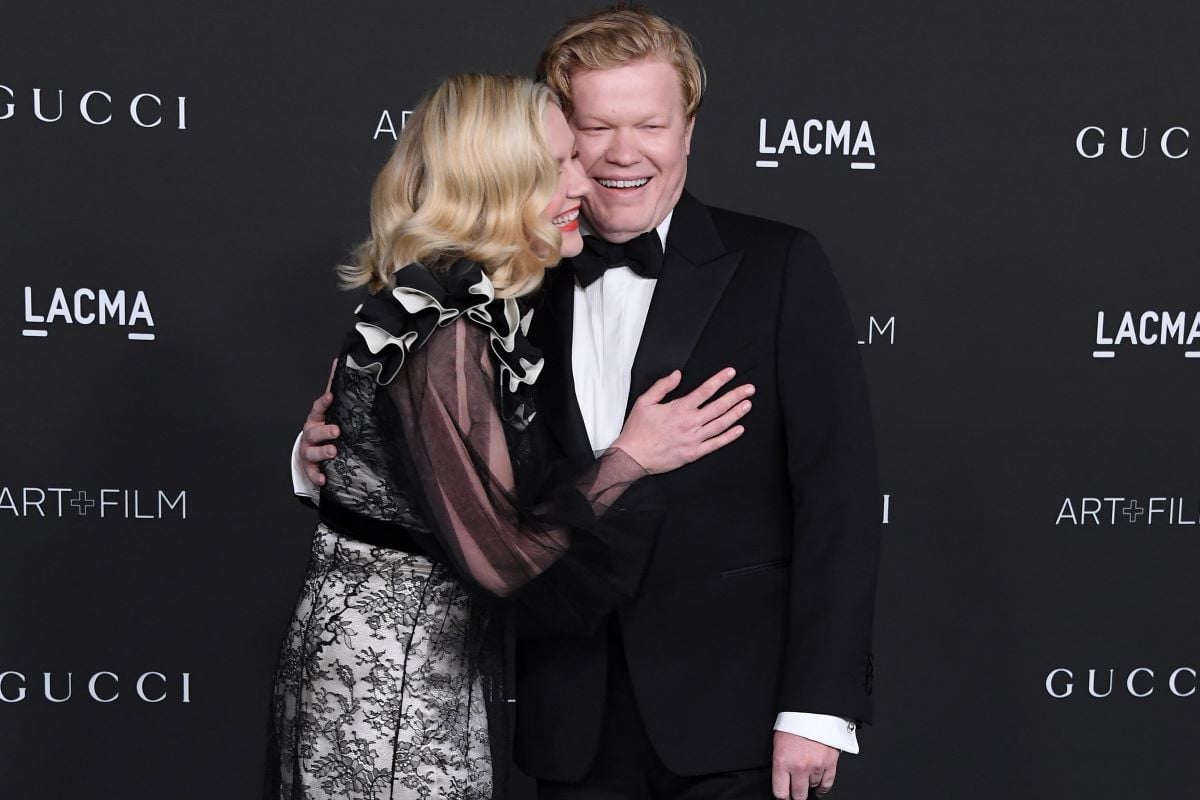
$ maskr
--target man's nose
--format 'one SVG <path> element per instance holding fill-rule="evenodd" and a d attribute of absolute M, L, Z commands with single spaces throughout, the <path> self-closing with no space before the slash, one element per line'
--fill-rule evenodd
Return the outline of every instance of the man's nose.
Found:
<path fill-rule="evenodd" d="M 611 138 L 605 153 L 606 160 L 611 163 L 626 166 L 637 163 L 640 159 L 640 153 L 636 145 L 635 137 L 629 131 L 616 130 Z"/>

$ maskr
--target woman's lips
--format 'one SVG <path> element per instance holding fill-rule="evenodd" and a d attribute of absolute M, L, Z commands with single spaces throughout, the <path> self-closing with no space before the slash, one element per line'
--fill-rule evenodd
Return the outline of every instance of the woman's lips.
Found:
<path fill-rule="evenodd" d="M 572 231 L 578 228 L 578 221 L 580 206 L 575 207 L 558 215 L 550 221 L 561 230 Z"/>

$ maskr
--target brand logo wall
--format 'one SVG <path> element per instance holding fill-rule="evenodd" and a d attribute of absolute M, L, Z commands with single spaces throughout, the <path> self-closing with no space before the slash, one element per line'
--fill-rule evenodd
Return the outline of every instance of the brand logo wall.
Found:
<path fill-rule="evenodd" d="M 159 520 L 170 518 L 187 519 L 187 490 L 149 490 L 110 488 L 94 489 L 80 489 L 61 487 L 16 487 L 0 486 L 0 518 L 70 518 L 90 517 L 102 519 Z"/>
<path fill-rule="evenodd" d="M 392 113 L 386 109 L 382 111 L 379 121 L 376 126 L 374 134 L 372 138 L 375 140 L 379 139 L 381 135 L 387 136 L 393 141 L 398 140 L 398 132 L 395 126 Z M 403 110 L 400 114 L 400 132 L 406 127 L 409 118 L 413 112 L 410 110 Z"/>
<path fill-rule="evenodd" d="M 1107 153 L 1111 157 L 1119 156 L 1128 159 L 1137 159 L 1147 156 L 1159 156 L 1174 160 L 1184 159 L 1190 153 L 1190 130 L 1184 127 L 1174 126 L 1161 130 L 1144 127 L 1140 128 L 1121 127 L 1119 133 L 1096 126 L 1086 126 L 1079 131 L 1075 139 L 1077 154 L 1088 159 L 1099 159 Z M 1112 150 L 1112 145 L 1118 145 L 1117 150 Z"/>
<path fill-rule="evenodd" d="M 858 340 L 858 345 L 868 345 L 878 343 L 894 344 L 895 336 L 895 317 L 890 317 L 881 325 L 878 318 L 871 316 L 868 323 L 866 337 Z"/>
<path fill-rule="evenodd" d="M 147 703 L 176 702 L 184 704 L 190 703 L 191 673 L 185 672 L 173 677 L 158 671 L 148 671 L 135 676 L 123 676 L 110 671 L 99 671 L 89 674 L 43 672 L 40 676 L 41 680 L 18 671 L 0 671 L 0 703 L 15 703 L 43 700 L 50 703 L 65 703 L 73 700 L 77 702 L 113 703 L 124 697 L 128 700 Z"/>
<path fill-rule="evenodd" d="M 779 155 L 790 154 L 810 157 L 821 156 L 850 158 L 850 168 L 856 170 L 875 170 L 875 148 L 869 124 L 866 120 L 859 122 L 812 119 L 799 121 L 788 119 L 781 125 L 772 125 L 764 117 L 759 123 L 759 155 Z M 780 166 L 779 158 L 756 160 L 756 168 L 774 168 Z"/>
<path fill-rule="evenodd" d="M 1182 698 L 1196 696 L 1197 680 L 1197 670 L 1190 667 L 1181 667 L 1156 670 L 1150 667 L 1137 667 L 1127 670 L 1118 670 L 1114 668 L 1088 669 L 1085 683 L 1081 669 L 1077 679 L 1076 671 L 1069 668 L 1061 667 L 1050 670 L 1045 680 L 1045 690 L 1051 698 L 1063 699 L 1076 695 L 1087 698 L 1104 699 L 1116 693 L 1140 699 L 1148 698 L 1156 693 Z"/>
<path fill-rule="evenodd" d="M 25 327 L 21 335 L 28 337 L 47 337 L 52 325 L 113 326 L 131 329 L 126 332 L 128 340 L 150 341 L 155 340 L 154 321 L 145 291 L 127 292 L 123 290 L 110 291 L 85 288 L 66 290 L 60 287 L 48 293 L 39 292 L 27 285 L 24 290 Z"/>
<path fill-rule="evenodd" d="M 1138 347 L 1147 346 L 1174 346 L 1186 348 L 1183 353 L 1185 358 L 1193 359 L 1200 358 L 1200 312 L 1147 310 L 1143 312 L 1125 311 L 1118 320 L 1107 318 L 1104 311 L 1097 312 L 1095 348 L 1092 354 L 1093 358 L 1114 359 L 1118 351 L 1110 348 L 1126 346 Z"/>
<path fill-rule="evenodd" d="M 1200 501 L 1186 501 L 1183 497 L 1160 496 L 1139 498 L 1114 496 L 1090 497 L 1064 497 L 1054 525 L 1089 526 L 1142 525 L 1187 526 L 1200 524 Z"/>
<path fill-rule="evenodd" d="M 163 98 L 154 93 L 144 92 L 128 96 L 95 89 L 69 93 L 62 89 L 34 88 L 22 91 L 0 83 L 0 121 L 20 119 L 27 114 L 43 123 L 57 123 L 75 119 L 94 126 L 126 123 L 141 128 L 161 128 L 180 131 L 187 130 L 186 95 Z"/>

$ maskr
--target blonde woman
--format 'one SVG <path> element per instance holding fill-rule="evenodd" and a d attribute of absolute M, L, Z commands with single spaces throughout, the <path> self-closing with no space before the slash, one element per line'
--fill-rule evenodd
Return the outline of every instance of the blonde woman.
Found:
<path fill-rule="evenodd" d="M 417 108 L 372 193 L 372 235 L 341 274 L 346 285 L 371 288 L 343 347 L 333 379 L 329 420 L 342 430 L 336 457 L 325 465 L 317 531 L 304 585 L 285 639 L 274 683 L 272 743 L 267 794 L 274 798 L 491 798 L 502 793 L 506 761 L 503 630 L 516 622 L 559 630 L 590 632 L 608 611 L 632 596 L 653 544 L 656 522 L 650 475 L 678 468 L 737 439 L 752 386 L 719 393 L 734 376 L 726 369 L 685 397 L 665 403 L 680 375 L 666 375 L 638 400 L 614 446 L 586 464 L 545 464 L 534 390 L 544 361 L 526 338 L 530 295 L 561 256 L 580 252 L 579 201 L 589 185 L 574 155 L 574 137 L 547 88 L 521 78 L 464 74 L 443 82 Z"/>

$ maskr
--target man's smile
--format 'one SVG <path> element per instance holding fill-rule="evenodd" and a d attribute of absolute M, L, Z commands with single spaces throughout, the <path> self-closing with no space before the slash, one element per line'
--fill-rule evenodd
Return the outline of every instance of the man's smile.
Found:
<path fill-rule="evenodd" d="M 605 178 L 597 177 L 592 179 L 603 188 L 610 191 L 615 191 L 623 193 L 635 191 L 644 187 L 651 181 L 651 177 L 625 178 Z"/>

